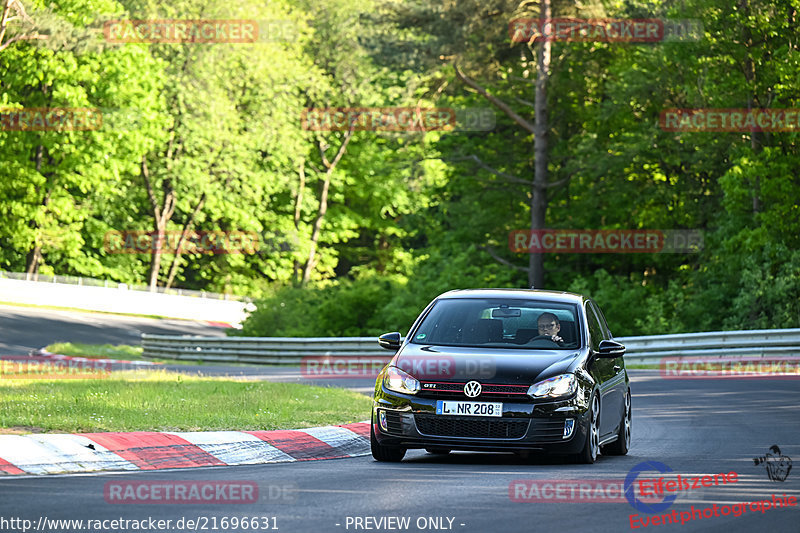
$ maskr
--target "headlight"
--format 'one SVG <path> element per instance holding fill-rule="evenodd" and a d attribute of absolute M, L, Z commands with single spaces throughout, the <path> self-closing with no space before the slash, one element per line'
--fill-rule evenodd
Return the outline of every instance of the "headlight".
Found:
<path fill-rule="evenodd" d="M 552 398 L 571 395 L 577 390 L 577 380 L 574 374 L 564 374 L 544 380 L 533 385 L 529 388 L 527 394 L 532 397 L 537 398 Z"/>
<path fill-rule="evenodd" d="M 390 390 L 401 393 L 416 394 L 420 389 L 420 384 L 418 380 L 409 374 L 396 367 L 391 366 L 387 368 L 383 381 L 385 387 Z"/>

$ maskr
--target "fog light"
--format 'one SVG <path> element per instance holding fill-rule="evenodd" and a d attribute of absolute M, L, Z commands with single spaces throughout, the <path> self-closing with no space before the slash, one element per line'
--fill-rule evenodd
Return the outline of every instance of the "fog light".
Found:
<path fill-rule="evenodd" d="M 574 419 L 566 419 L 564 427 L 563 438 L 566 439 L 572 436 L 574 429 L 575 423 Z"/>
<path fill-rule="evenodd" d="M 386 415 L 385 411 L 381 410 L 380 409 L 378 413 L 379 417 L 379 422 L 380 426 L 384 431 L 388 431 L 388 429 L 386 419 Z"/>

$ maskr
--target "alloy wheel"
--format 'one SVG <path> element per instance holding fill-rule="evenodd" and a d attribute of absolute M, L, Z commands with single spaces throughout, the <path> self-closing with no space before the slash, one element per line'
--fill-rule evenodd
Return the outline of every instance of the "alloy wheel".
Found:
<path fill-rule="evenodd" d="M 625 448 L 628 449 L 630 448 L 631 438 L 631 420 L 632 416 L 631 409 L 631 396 L 629 391 L 626 395 L 625 404 L 624 434 L 625 444 Z"/>
<path fill-rule="evenodd" d="M 592 403 L 592 408 L 590 426 L 590 435 L 589 435 L 591 446 L 591 455 L 593 460 L 596 460 L 598 454 L 599 446 L 599 401 L 596 395 Z"/>

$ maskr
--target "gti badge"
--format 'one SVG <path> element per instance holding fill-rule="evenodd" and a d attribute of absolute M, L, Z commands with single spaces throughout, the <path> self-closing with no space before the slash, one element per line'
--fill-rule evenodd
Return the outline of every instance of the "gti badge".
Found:
<path fill-rule="evenodd" d="M 480 383 L 476 381 L 470 381 L 465 384 L 464 389 L 464 393 L 467 397 L 474 398 L 480 395 L 482 390 L 482 387 Z"/>
<path fill-rule="evenodd" d="M 437 384 L 435 383 L 423 383 L 423 388 L 429 388 L 431 389 L 436 388 Z"/>

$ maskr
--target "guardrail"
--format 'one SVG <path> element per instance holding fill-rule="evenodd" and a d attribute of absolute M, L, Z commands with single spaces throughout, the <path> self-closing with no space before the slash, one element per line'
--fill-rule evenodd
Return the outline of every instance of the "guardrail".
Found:
<path fill-rule="evenodd" d="M 189 336 L 170 336 L 142 334 L 143 356 L 183 360 L 268 364 L 300 365 L 301 358 L 311 356 L 355 356 L 391 358 L 390 352 L 377 346 L 377 337 L 332 337 L 310 338 L 254 337 L 231 337 L 221 338 Z"/>
<path fill-rule="evenodd" d="M 771 329 L 767 330 L 754 330 L 692 333 L 651 336 L 628 337 L 616 339 L 626 346 L 625 362 L 652 362 L 656 359 L 671 357 L 719 358 L 724 357 L 773 357 L 800 356 L 800 329 Z"/>
<path fill-rule="evenodd" d="M 224 338 L 156 335 L 142 334 L 143 355 L 147 357 L 216 362 L 299 365 L 302 357 L 353 356 L 390 359 L 391 353 L 377 346 L 377 337 L 303 338 L 257 337 L 230 337 Z M 699 357 L 704 358 L 733 357 L 769 357 L 800 356 L 800 329 L 759 330 L 693 333 L 651 336 L 623 337 L 614 339 L 626 345 L 625 362 L 636 363 L 656 362 L 663 357 Z"/>
<path fill-rule="evenodd" d="M 26 281 L 33 281 L 41 283 L 48 283 L 94 287 L 114 288 L 125 290 L 183 296 L 187 296 L 211 299 L 239 301 L 249 301 L 248 298 L 236 295 L 186 289 L 157 287 L 152 291 L 148 285 L 140 284 L 129 284 L 94 278 L 80 277 L 76 276 L 35 274 L 0 271 L 0 279 L 6 279 Z"/>

